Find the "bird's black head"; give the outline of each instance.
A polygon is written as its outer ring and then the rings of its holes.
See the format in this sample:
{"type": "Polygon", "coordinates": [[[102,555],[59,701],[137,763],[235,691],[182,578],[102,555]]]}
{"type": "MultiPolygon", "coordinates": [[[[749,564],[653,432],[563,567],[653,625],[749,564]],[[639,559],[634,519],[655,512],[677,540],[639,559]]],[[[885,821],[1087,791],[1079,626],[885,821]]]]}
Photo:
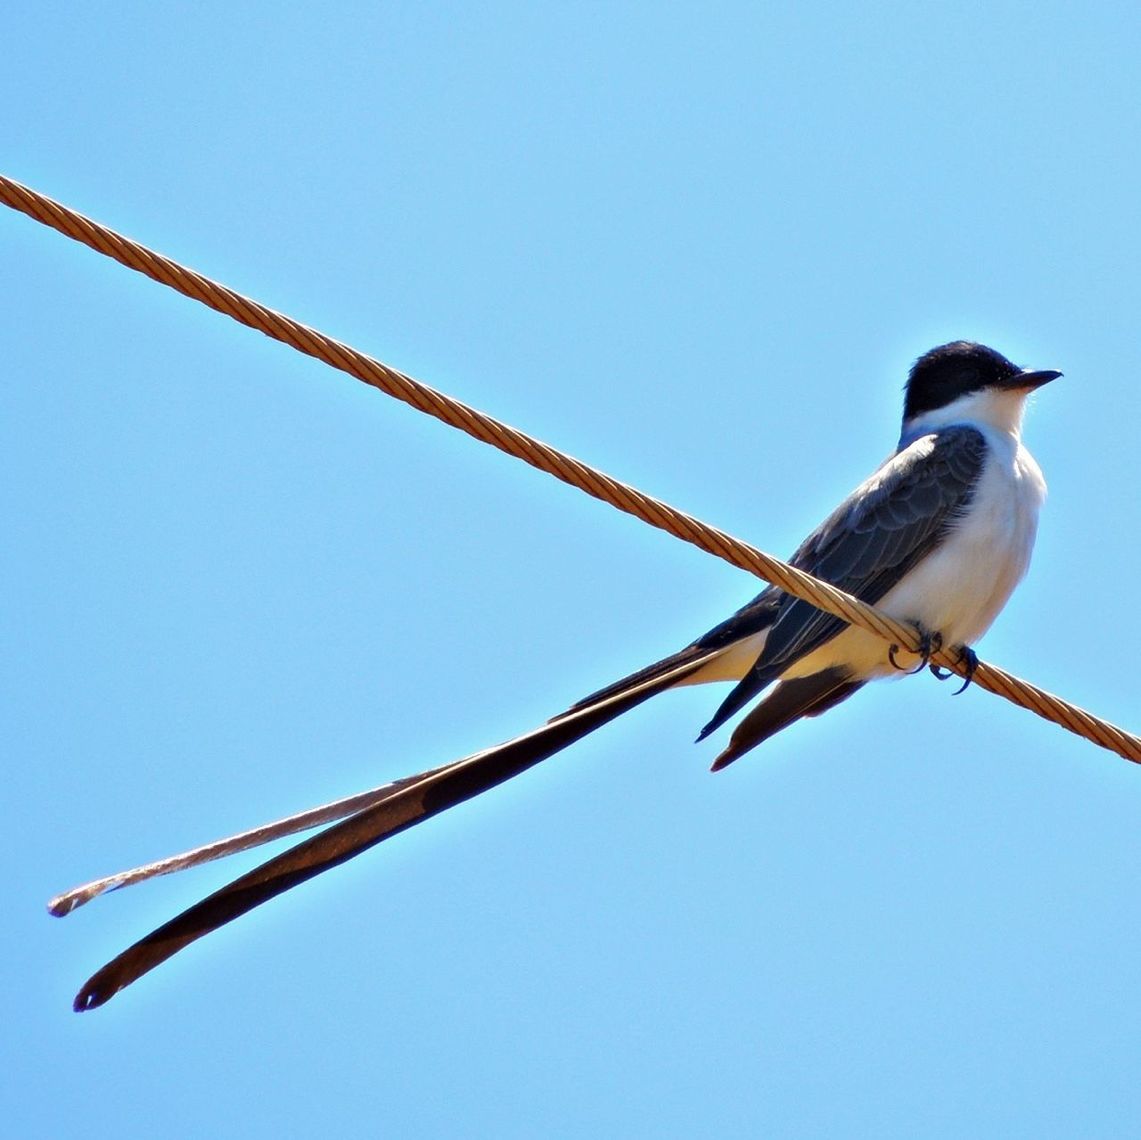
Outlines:
{"type": "Polygon", "coordinates": [[[904,421],[947,406],[959,397],[986,389],[1029,391],[1059,377],[1061,373],[1053,370],[1031,371],[1019,368],[995,350],[974,342],[956,341],[932,349],[917,360],[911,370],[906,388],[904,421]]]}

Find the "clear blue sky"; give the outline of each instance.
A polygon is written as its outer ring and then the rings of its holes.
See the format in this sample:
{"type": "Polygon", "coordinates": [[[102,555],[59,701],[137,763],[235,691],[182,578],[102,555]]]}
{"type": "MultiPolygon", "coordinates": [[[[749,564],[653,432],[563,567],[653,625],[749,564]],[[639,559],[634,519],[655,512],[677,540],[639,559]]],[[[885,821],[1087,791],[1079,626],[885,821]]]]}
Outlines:
{"type": "MultiPolygon", "coordinates": [[[[496,743],[700,633],[756,592],[756,582],[6,211],[0,213],[3,359],[0,452],[5,876],[0,1084],[6,1128],[18,1136],[1073,1136],[1129,1133],[1141,1112],[1141,770],[979,690],[957,698],[929,677],[878,686],[711,777],[717,741],[691,744],[721,693],[695,690],[658,699],[523,778],[308,885],[181,955],[98,1012],[73,1016],[71,994],[110,955],[253,862],[252,857],[117,894],[59,922],[42,905],[63,887],[496,743]]],[[[1136,5],[588,6],[282,5],[35,5],[7,17],[0,83],[4,172],[781,555],[894,445],[904,371],[925,348],[959,336],[987,341],[1022,364],[1066,371],[1032,406],[1026,434],[1052,485],[1032,573],[981,648],[982,655],[1133,729],[1141,729],[1136,659],[1141,341],[1141,93],[1136,5]]]]}

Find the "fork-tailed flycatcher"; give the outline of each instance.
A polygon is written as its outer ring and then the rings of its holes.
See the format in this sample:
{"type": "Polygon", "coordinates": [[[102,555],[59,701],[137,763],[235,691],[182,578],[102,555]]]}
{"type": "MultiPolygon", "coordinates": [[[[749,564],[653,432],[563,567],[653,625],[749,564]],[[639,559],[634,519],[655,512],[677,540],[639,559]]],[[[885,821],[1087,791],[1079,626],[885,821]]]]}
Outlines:
{"type": "MultiPolygon", "coordinates": [[[[988,629],[1028,567],[1046,486],[1039,468],[1020,440],[1026,396],[1062,373],[1020,369],[993,349],[961,340],[932,349],[915,363],[907,381],[901,436],[896,451],[805,540],[789,561],[948,645],[970,645],[988,629]]],[[[76,998],[76,1009],[94,1008],[190,942],[289,888],[403,830],[517,774],[661,691],[680,685],[726,680],[737,682],[700,735],[703,740],[760,693],[764,697],[740,722],[712,766],[718,770],[801,717],[818,715],[851,696],[869,680],[889,675],[901,667],[893,646],[771,586],[739,611],[685,648],[581,700],[541,727],[504,744],[381,788],[376,802],[222,888],[131,947],[92,977],[76,998]]],[[[908,664],[925,658],[903,654],[908,664]]]]}

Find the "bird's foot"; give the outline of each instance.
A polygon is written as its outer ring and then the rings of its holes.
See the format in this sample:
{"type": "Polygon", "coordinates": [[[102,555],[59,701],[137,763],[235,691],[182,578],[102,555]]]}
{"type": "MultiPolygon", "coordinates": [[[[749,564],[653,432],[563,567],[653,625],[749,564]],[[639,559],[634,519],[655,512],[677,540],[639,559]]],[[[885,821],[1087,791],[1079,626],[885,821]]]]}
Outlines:
{"type": "Polygon", "coordinates": [[[971,684],[979,663],[978,656],[970,647],[962,646],[959,660],[965,664],[965,670],[963,683],[954,695],[961,695],[971,684]]]}
{"type": "Polygon", "coordinates": [[[923,626],[916,623],[914,627],[917,633],[919,641],[919,663],[913,669],[898,663],[896,655],[902,647],[894,643],[889,648],[888,656],[890,664],[897,670],[910,674],[916,674],[929,664],[930,657],[941,650],[943,643],[941,633],[926,630],[923,626]]]}
{"type": "MultiPolygon", "coordinates": [[[[958,695],[965,691],[971,684],[979,663],[977,654],[970,648],[963,645],[960,649],[960,660],[965,666],[963,685],[953,695],[958,695]]],[[[943,681],[952,676],[953,672],[949,670],[944,670],[932,663],[929,667],[931,672],[938,680],[943,681]]]]}

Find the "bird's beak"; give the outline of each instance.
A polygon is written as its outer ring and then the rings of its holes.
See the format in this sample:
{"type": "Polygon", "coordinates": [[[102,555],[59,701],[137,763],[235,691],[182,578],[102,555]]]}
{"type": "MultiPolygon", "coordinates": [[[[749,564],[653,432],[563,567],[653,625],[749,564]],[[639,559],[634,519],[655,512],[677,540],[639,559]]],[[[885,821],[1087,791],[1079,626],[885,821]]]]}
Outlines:
{"type": "Polygon", "coordinates": [[[1031,391],[1038,388],[1062,376],[1062,371],[1046,369],[1048,370],[1023,370],[1010,377],[1003,385],[1007,389],[1031,391]]]}

